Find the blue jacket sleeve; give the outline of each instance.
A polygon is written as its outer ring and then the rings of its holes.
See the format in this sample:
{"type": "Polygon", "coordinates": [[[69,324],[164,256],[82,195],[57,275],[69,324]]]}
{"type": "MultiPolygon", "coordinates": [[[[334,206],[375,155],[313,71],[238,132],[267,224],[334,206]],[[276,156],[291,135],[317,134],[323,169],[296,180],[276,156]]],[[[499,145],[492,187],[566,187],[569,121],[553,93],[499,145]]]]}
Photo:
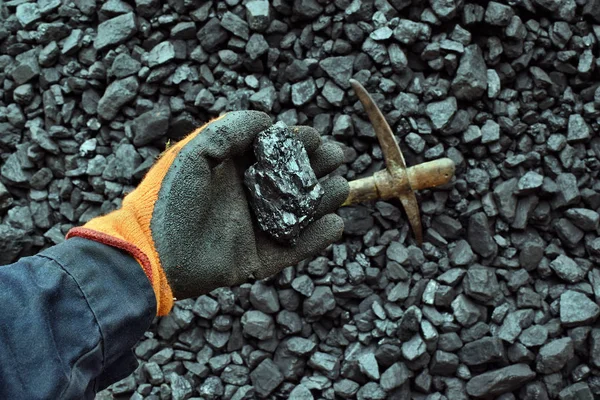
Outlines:
{"type": "Polygon", "coordinates": [[[137,365],[131,350],[151,324],[156,312],[155,298],[151,285],[137,262],[126,253],[114,248],[81,238],[72,238],[33,257],[24,258],[13,264],[0,267],[0,399],[71,399],[94,398],[96,392],[131,373],[137,365]]]}

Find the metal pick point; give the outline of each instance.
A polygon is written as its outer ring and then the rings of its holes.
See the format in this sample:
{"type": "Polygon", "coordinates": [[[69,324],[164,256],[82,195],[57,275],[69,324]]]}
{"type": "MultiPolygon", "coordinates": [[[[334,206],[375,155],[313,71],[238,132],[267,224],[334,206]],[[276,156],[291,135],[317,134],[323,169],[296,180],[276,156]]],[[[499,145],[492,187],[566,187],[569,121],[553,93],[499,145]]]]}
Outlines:
{"type": "Polygon", "coordinates": [[[419,208],[415,191],[440,186],[450,181],[455,171],[455,164],[450,158],[444,158],[424,163],[408,168],[396,140],[388,123],[370,95],[358,81],[351,78],[350,82],[357,96],[361,102],[372,124],[381,147],[385,162],[386,169],[376,172],[373,176],[356,180],[350,182],[350,193],[343,206],[379,199],[384,200],[392,198],[398,198],[403,206],[418,244],[422,245],[423,235],[419,208]]]}

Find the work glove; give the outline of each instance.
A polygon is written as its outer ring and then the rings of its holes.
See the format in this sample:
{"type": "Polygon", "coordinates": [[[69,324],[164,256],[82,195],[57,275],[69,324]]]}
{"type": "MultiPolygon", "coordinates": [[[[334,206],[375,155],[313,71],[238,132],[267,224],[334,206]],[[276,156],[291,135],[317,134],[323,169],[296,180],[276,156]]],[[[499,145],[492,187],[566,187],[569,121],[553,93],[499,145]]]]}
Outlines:
{"type": "MultiPolygon", "coordinates": [[[[168,148],[158,159],[135,190],[125,197],[120,208],[106,215],[93,219],[82,227],[73,228],[68,232],[67,239],[75,236],[97,241],[127,251],[138,261],[152,284],[157,303],[157,315],[165,315],[171,310],[174,300],[200,296],[218,287],[237,285],[249,280],[266,278],[319,252],[340,238],[343,230],[343,220],[334,213],[347,197],[349,189],[347,181],[340,177],[328,178],[321,182],[325,192],[317,211],[314,222],[307,226],[293,247],[278,243],[259,230],[253,218],[243,182],[244,172],[253,162],[253,143],[256,135],[271,126],[271,120],[266,114],[256,111],[241,111],[229,113],[197,129],[184,139],[168,148]]],[[[315,174],[320,178],[335,170],[343,161],[342,149],[334,143],[321,143],[319,134],[311,127],[291,127],[307,150],[315,174]]]]}

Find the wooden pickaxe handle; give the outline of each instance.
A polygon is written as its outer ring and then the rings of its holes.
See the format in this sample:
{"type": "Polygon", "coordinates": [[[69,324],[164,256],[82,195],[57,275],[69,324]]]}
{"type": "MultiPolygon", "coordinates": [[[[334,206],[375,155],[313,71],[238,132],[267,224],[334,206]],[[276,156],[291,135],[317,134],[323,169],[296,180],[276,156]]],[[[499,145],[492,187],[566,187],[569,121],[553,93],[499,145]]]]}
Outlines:
{"type": "Polygon", "coordinates": [[[455,163],[450,159],[444,158],[431,161],[407,168],[404,176],[403,171],[399,170],[393,176],[387,169],[377,172],[372,176],[356,180],[349,182],[350,188],[349,194],[343,205],[344,206],[375,200],[385,200],[399,197],[404,193],[405,189],[402,181],[407,179],[412,190],[422,190],[437,187],[446,184],[452,179],[455,169],[455,163]]]}

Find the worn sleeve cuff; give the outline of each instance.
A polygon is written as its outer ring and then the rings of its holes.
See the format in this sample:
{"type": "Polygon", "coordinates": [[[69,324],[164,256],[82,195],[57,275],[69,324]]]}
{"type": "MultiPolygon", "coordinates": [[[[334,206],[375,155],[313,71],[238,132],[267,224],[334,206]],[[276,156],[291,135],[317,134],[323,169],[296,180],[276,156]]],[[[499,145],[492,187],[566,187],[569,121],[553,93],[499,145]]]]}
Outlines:
{"type": "Polygon", "coordinates": [[[117,361],[137,343],[153,321],[156,311],[156,300],[151,284],[138,263],[133,257],[124,251],[83,238],[72,238],[59,245],[46,250],[40,254],[56,261],[76,281],[97,321],[100,331],[103,348],[103,366],[108,367],[117,361]]]}

